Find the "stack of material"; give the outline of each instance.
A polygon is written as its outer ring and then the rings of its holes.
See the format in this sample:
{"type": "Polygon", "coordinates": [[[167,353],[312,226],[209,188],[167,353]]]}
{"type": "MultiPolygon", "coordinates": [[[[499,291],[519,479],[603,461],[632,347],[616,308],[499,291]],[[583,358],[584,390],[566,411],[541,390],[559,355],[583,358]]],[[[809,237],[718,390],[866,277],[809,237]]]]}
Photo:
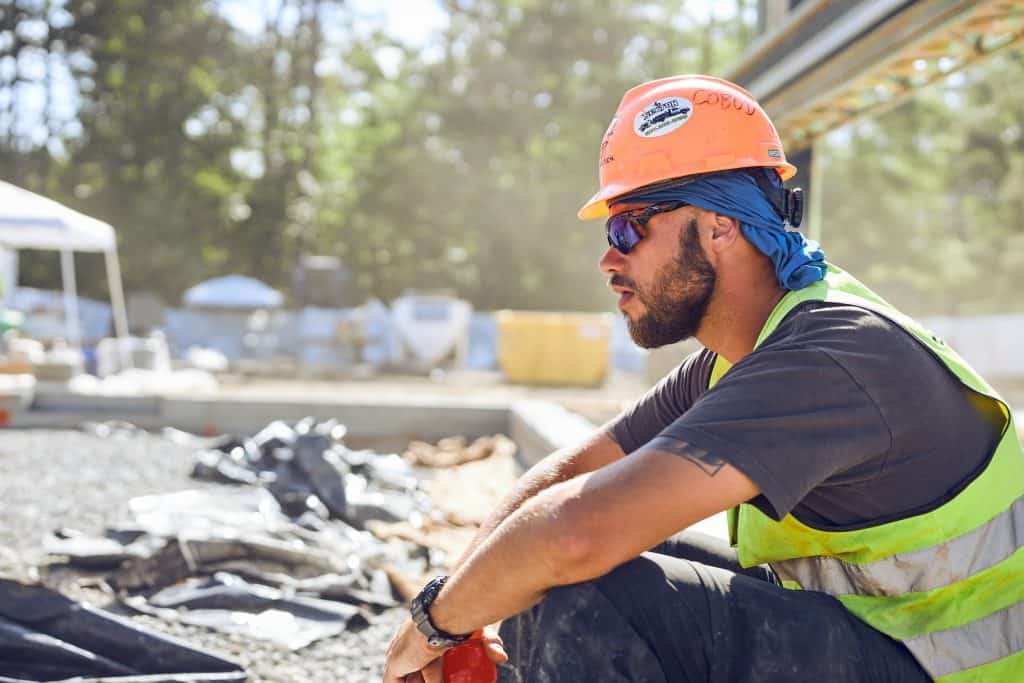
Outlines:
{"type": "Polygon", "coordinates": [[[514,455],[516,450],[515,443],[501,434],[477,439],[467,446],[465,437],[459,436],[442,439],[435,445],[420,441],[413,441],[403,455],[403,459],[410,464],[438,468],[451,467],[497,455],[501,457],[514,455]]]}
{"type": "Polygon", "coordinates": [[[34,398],[36,386],[36,378],[30,374],[4,374],[0,371],[0,425],[5,425],[10,422],[13,416],[29,409],[34,398]]]}
{"type": "MultiPolygon", "coordinates": [[[[426,486],[433,510],[433,517],[413,522],[405,521],[390,523],[377,521],[369,523],[367,528],[381,539],[396,538],[406,540],[434,551],[436,561],[449,565],[460,556],[493,507],[512,487],[519,473],[514,442],[502,435],[480,437],[467,447],[464,437],[453,437],[441,440],[435,445],[417,441],[412,443],[402,457],[407,462],[436,469],[426,486]]],[[[402,585],[395,583],[396,590],[402,595],[402,585]]]]}
{"type": "Polygon", "coordinates": [[[134,624],[125,619],[100,610],[84,606],[46,588],[0,579],[0,680],[19,682],[69,680],[100,680],[121,683],[167,681],[240,683],[246,680],[245,672],[231,662],[134,624]]]}
{"type": "Polygon", "coordinates": [[[443,439],[435,446],[415,441],[403,456],[406,460],[439,468],[427,489],[436,509],[442,512],[445,520],[459,526],[478,526],[484,522],[492,507],[511,487],[518,475],[518,465],[515,460],[516,444],[502,434],[479,438],[468,446],[462,437],[443,439]]]}

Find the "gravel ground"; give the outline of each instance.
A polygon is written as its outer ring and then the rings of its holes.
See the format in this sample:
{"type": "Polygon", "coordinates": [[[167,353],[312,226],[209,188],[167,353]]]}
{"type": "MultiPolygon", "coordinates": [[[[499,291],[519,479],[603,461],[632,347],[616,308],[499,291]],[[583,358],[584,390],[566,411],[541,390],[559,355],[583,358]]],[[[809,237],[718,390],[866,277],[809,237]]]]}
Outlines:
{"type": "MultiPolygon", "coordinates": [[[[37,576],[35,567],[44,560],[40,541],[45,534],[59,527],[69,527],[96,534],[117,520],[124,504],[132,497],[192,488],[218,490],[224,486],[190,479],[193,450],[149,433],[115,434],[107,438],[72,430],[3,430],[0,443],[0,575],[23,578],[37,576]]],[[[111,596],[94,582],[66,571],[48,572],[44,569],[41,576],[46,584],[58,588],[71,597],[132,616],[135,621],[232,660],[247,670],[250,681],[320,683],[360,683],[380,680],[384,650],[394,630],[407,613],[400,607],[372,616],[369,627],[317,642],[294,653],[257,641],[122,611],[111,603],[111,596]]]]}

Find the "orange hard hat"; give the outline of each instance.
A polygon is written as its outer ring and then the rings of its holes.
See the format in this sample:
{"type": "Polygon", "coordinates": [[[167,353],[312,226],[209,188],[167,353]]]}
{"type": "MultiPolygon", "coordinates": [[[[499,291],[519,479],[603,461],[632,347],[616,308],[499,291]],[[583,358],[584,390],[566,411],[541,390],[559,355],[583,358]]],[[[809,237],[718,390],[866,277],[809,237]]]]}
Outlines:
{"type": "Polygon", "coordinates": [[[784,181],[791,178],[798,170],[786,160],[780,139],[771,121],[749,92],[729,81],[702,75],[684,75],[652,81],[633,88],[625,94],[604,136],[600,150],[599,173],[600,189],[578,212],[583,221],[608,215],[608,201],[647,186],[686,176],[750,167],[774,167],[784,181]]]}

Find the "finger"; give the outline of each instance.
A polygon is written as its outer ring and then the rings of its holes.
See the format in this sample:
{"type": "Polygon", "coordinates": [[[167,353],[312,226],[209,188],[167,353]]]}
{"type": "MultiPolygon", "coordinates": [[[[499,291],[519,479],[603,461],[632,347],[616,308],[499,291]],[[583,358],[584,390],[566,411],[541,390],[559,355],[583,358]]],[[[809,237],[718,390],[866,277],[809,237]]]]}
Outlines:
{"type": "Polygon", "coordinates": [[[406,673],[411,667],[396,663],[395,659],[389,656],[386,662],[383,676],[382,683],[404,683],[408,681],[421,683],[422,678],[409,678],[412,676],[418,676],[418,672],[406,673]]]}
{"type": "Polygon", "coordinates": [[[501,664],[509,659],[507,652],[505,651],[503,642],[495,626],[491,625],[483,629],[482,641],[484,646],[485,653],[492,662],[496,664],[501,664]]]}
{"type": "Polygon", "coordinates": [[[398,634],[396,633],[395,637],[392,639],[387,648],[385,656],[385,668],[382,677],[382,683],[401,683],[405,680],[403,675],[395,673],[394,666],[395,652],[398,640],[398,634]]]}
{"type": "Polygon", "coordinates": [[[497,664],[501,664],[508,661],[509,657],[504,648],[499,638],[495,640],[486,640],[483,642],[485,654],[492,663],[497,664]]]}
{"type": "Polygon", "coordinates": [[[492,643],[503,646],[503,641],[499,634],[495,632],[489,632],[485,631],[482,637],[482,641],[486,643],[492,643]]]}
{"type": "Polygon", "coordinates": [[[397,663],[398,658],[391,649],[394,647],[394,641],[389,648],[386,657],[385,668],[381,683],[403,683],[406,679],[404,672],[402,672],[397,663]]]}
{"type": "Polygon", "coordinates": [[[421,670],[422,677],[425,683],[443,683],[443,660],[439,658],[434,660],[421,670]]]}

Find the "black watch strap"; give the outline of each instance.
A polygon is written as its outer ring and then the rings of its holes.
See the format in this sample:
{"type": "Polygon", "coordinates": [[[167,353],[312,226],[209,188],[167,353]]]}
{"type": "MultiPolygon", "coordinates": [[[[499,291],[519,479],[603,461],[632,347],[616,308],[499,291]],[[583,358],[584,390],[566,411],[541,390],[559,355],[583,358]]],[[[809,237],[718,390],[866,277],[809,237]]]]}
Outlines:
{"type": "Polygon", "coordinates": [[[425,636],[432,647],[445,648],[460,644],[470,637],[472,633],[462,634],[452,634],[437,628],[430,618],[429,609],[449,577],[441,575],[431,580],[411,602],[410,611],[412,619],[421,633],[425,636]]]}

